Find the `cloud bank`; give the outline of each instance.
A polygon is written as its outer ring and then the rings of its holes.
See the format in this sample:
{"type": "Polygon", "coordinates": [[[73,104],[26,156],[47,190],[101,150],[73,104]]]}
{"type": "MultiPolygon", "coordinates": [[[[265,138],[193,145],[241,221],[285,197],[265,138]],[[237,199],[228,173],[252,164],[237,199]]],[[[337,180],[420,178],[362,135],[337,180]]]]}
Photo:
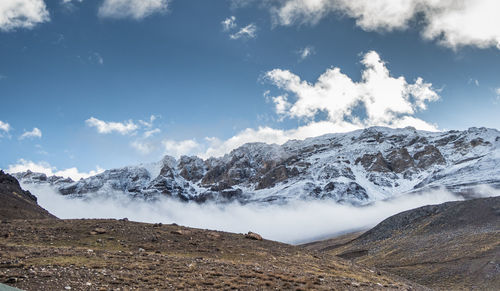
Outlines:
{"type": "Polygon", "coordinates": [[[443,46],[455,49],[465,46],[473,46],[481,48],[496,47],[500,50],[500,19],[497,14],[500,9],[500,2],[496,0],[445,0],[441,1],[429,0],[410,0],[404,1],[382,0],[285,0],[283,1],[271,1],[271,12],[274,23],[278,25],[310,24],[315,25],[322,19],[332,14],[347,16],[356,19],[356,25],[364,30],[381,32],[397,30],[407,30],[413,23],[421,29],[421,34],[424,39],[436,41],[443,46]],[[417,17],[422,19],[417,21],[417,17]]]}
{"type": "Polygon", "coordinates": [[[289,243],[300,243],[320,239],[348,231],[370,228],[391,215],[410,209],[430,204],[436,204],[454,200],[461,200],[456,196],[444,191],[435,191],[422,194],[404,195],[390,201],[380,201],[366,207],[356,207],[348,205],[342,205],[328,200],[316,201],[304,201],[296,202],[285,205],[272,205],[252,204],[242,205],[237,203],[224,205],[208,204],[184,203],[166,198],[151,202],[140,199],[134,199],[121,192],[101,194],[88,194],[86,199],[74,199],[55,193],[53,189],[48,186],[32,185],[27,184],[22,186],[36,195],[41,206],[60,218],[114,218],[118,219],[126,217],[131,220],[154,223],[175,223],[192,227],[221,230],[239,233],[254,231],[260,233],[264,238],[289,243]]]}
{"type": "Polygon", "coordinates": [[[62,170],[57,170],[57,168],[52,166],[48,163],[43,161],[38,163],[23,159],[19,159],[17,164],[9,165],[5,172],[11,173],[15,173],[27,171],[37,172],[46,174],[47,176],[51,176],[55,175],[57,176],[68,177],[76,181],[80,180],[82,178],[86,178],[100,173],[105,170],[97,166],[95,171],[93,170],[87,173],[81,172],[75,167],[70,168],[62,170]]]}
{"type": "Polygon", "coordinates": [[[45,2],[42,0],[2,0],[0,3],[0,31],[11,31],[20,28],[30,29],[39,24],[49,21],[50,17],[45,2]]]}

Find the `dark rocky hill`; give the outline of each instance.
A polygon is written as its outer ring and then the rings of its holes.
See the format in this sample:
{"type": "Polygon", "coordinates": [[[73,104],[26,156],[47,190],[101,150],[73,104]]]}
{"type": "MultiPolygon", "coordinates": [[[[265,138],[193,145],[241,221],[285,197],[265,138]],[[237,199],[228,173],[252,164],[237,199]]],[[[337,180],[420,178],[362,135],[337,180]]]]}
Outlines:
{"type": "Polygon", "coordinates": [[[37,204],[37,198],[28,191],[23,190],[20,186],[19,182],[12,176],[0,170],[0,220],[21,219],[32,219],[57,218],[37,204]]]}
{"type": "Polygon", "coordinates": [[[379,223],[376,227],[356,237],[351,237],[347,240],[332,240],[309,244],[305,247],[312,249],[319,249],[370,267],[376,267],[398,275],[435,289],[450,290],[500,290],[500,197],[476,199],[465,201],[447,203],[422,207],[395,215],[379,223]]]}

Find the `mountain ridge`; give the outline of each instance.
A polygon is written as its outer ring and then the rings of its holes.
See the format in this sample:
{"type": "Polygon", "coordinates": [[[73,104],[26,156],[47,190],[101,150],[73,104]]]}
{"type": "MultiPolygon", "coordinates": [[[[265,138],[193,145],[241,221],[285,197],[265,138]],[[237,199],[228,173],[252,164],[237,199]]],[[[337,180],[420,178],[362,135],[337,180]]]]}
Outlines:
{"type": "Polygon", "coordinates": [[[406,193],[426,191],[442,187],[449,191],[467,197],[474,195],[480,184],[500,189],[500,133],[497,129],[473,128],[462,131],[432,132],[418,131],[413,128],[393,129],[382,127],[372,127],[347,133],[336,133],[300,140],[291,140],[283,144],[248,143],[219,158],[209,158],[205,160],[195,156],[182,156],[178,159],[168,156],[156,163],[112,169],[80,181],[71,181],[62,177],[48,177],[43,174],[27,172],[13,174],[23,183],[41,183],[53,185],[63,195],[83,195],[94,192],[103,193],[110,190],[121,191],[133,196],[153,199],[161,194],[185,201],[195,201],[201,203],[208,201],[224,202],[237,201],[243,203],[260,202],[284,203],[296,199],[332,199],[338,202],[360,205],[406,193]]]}

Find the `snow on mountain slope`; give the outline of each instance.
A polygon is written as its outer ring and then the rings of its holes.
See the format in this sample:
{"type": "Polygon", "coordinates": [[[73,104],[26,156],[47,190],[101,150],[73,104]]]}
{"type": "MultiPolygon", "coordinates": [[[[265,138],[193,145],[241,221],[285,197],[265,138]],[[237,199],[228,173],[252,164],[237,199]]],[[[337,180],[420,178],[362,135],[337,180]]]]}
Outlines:
{"type": "Polygon", "coordinates": [[[330,134],[304,140],[291,140],[282,145],[258,143],[245,144],[222,157],[203,160],[197,157],[184,156],[177,160],[167,156],[160,162],[109,170],[97,175],[76,182],[60,177],[47,177],[43,174],[28,172],[14,174],[24,183],[49,183],[65,195],[84,195],[91,192],[104,193],[114,190],[121,191],[133,196],[153,199],[159,195],[166,195],[186,201],[204,202],[209,201],[223,202],[227,201],[284,203],[296,199],[331,199],[343,203],[363,204],[411,192],[425,191],[437,187],[443,187],[455,193],[466,196],[472,194],[477,185],[486,185],[500,189],[500,132],[494,129],[472,128],[465,131],[432,132],[418,131],[413,128],[395,129],[380,127],[372,127],[347,133],[330,134]]]}

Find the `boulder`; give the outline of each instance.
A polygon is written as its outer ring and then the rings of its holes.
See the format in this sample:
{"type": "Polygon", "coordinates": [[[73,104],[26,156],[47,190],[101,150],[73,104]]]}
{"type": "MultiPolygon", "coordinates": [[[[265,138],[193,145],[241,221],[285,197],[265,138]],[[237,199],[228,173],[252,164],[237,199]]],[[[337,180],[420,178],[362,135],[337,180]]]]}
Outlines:
{"type": "Polygon", "coordinates": [[[256,233],[250,231],[245,235],[245,239],[246,238],[254,240],[263,240],[262,236],[256,233]]]}

